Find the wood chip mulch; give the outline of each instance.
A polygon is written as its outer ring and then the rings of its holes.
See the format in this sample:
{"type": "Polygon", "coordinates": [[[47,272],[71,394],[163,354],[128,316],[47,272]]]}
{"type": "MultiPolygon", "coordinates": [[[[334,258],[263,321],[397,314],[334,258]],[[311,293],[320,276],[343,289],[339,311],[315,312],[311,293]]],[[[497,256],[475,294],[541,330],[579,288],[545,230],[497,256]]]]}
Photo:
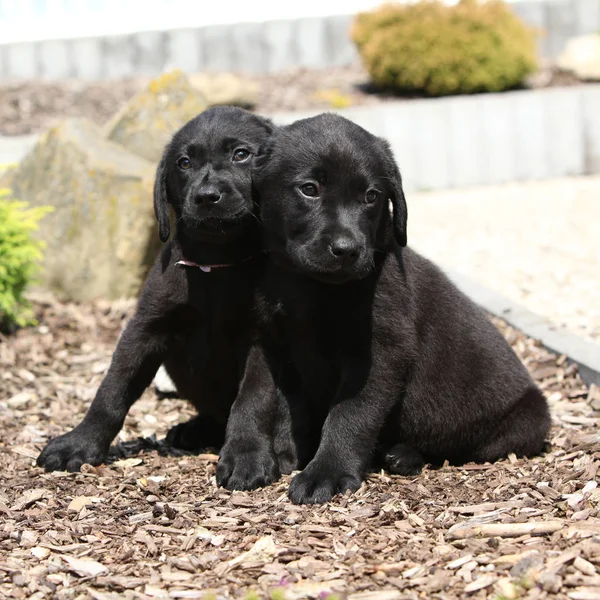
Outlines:
{"type": "Polygon", "coordinates": [[[574,367],[501,322],[496,322],[549,397],[555,421],[547,454],[528,460],[511,457],[494,464],[428,469],[414,479],[373,473],[358,493],[321,506],[293,506],[287,499],[288,476],[265,490],[230,493],[214,485],[216,455],[173,455],[161,440],[169,427],[192,414],[183,401],[159,398],[149,389],[133,408],[109,464],[76,474],[46,473],[32,464],[48,438],[66,431],[81,419],[108,365],[119,332],[132,311],[132,302],[77,305],[48,302],[36,304],[40,325],[0,340],[0,598],[130,599],[228,597],[262,597],[275,599],[324,598],[330,593],[356,600],[487,598],[551,598],[581,600],[600,598],[600,491],[597,486],[600,458],[599,393],[585,388],[574,367]]]}

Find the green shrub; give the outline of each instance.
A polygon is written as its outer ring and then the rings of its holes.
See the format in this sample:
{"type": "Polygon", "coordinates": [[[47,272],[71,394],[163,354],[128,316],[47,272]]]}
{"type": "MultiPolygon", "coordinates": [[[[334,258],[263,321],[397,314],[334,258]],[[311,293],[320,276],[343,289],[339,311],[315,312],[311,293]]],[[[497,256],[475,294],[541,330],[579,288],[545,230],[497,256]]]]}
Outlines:
{"type": "Polygon", "coordinates": [[[483,92],[497,92],[518,86],[528,74],[536,70],[536,53],[535,34],[501,0],[461,0],[457,5],[449,6],[435,0],[426,0],[413,4],[389,4],[357,16],[352,29],[352,37],[374,83],[378,86],[400,92],[422,92],[434,96],[483,92]]]}
{"type": "Polygon", "coordinates": [[[39,260],[42,255],[43,243],[33,238],[31,234],[37,230],[40,219],[52,209],[48,207],[28,208],[27,203],[10,199],[8,190],[0,190],[0,330],[10,330],[17,326],[24,326],[34,323],[32,311],[24,296],[26,288],[32,281],[35,276],[39,260]]]}

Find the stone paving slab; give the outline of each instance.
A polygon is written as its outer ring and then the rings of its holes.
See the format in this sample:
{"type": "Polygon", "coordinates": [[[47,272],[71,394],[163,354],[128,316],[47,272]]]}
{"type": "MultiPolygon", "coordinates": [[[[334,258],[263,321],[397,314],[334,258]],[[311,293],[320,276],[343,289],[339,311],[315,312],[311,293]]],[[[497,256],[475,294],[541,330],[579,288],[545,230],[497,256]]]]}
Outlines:
{"type": "Polygon", "coordinates": [[[575,178],[568,178],[439,192],[412,194],[408,196],[409,214],[408,238],[410,245],[445,268],[470,278],[551,321],[558,328],[565,328],[590,340],[600,341],[600,176],[575,178]]]}

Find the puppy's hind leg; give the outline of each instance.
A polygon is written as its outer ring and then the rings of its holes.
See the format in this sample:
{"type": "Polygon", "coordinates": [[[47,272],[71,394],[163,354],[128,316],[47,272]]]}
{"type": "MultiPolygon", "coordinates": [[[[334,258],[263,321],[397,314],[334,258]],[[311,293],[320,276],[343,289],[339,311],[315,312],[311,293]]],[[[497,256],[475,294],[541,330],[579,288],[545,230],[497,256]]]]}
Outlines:
{"type": "Polygon", "coordinates": [[[405,476],[414,476],[419,474],[422,470],[425,464],[425,460],[421,454],[414,448],[404,443],[398,443],[388,450],[383,457],[384,468],[393,474],[405,476]]]}
{"type": "Polygon", "coordinates": [[[530,457],[540,453],[544,447],[547,435],[551,425],[551,419],[547,402],[541,391],[532,384],[525,392],[515,406],[497,425],[495,431],[491,431],[483,445],[474,452],[470,459],[476,462],[490,462],[505,457],[510,453],[520,456],[530,457]]]}

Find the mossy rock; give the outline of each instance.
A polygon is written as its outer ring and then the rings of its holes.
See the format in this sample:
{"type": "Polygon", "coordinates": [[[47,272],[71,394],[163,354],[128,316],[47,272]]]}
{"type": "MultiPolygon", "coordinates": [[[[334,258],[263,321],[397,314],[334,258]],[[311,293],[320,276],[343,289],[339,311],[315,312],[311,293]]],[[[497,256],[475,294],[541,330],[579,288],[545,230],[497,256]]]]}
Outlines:
{"type": "Polygon", "coordinates": [[[259,85],[240,76],[230,73],[217,73],[203,72],[189,75],[189,80],[194,87],[202,92],[206,99],[208,106],[229,105],[241,107],[247,109],[251,109],[255,107],[259,101],[260,89],[259,85]]]}
{"type": "Polygon", "coordinates": [[[11,174],[13,195],[36,206],[51,205],[56,209],[42,220],[39,235],[46,243],[42,275],[45,286],[64,299],[84,301],[99,297],[112,298],[136,296],[159,247],[158,236],[153,211],[152,191],[155,168],[154,164],[107,140],[101,128],[83,119],[73,119],[65,121],[44,134],[33,149],[11,174]]]}
{"type": "Polygon", "coordinates": [[[192,84],[183,72],[175,70],[166,73],[154,79],[125,105],[106,126],[105,132],[108,139],[122,145],[130,151],[151,161],[157,162],[173,134],[192,118],[207,108],[208,104],[204,94],[192,84]]]}

